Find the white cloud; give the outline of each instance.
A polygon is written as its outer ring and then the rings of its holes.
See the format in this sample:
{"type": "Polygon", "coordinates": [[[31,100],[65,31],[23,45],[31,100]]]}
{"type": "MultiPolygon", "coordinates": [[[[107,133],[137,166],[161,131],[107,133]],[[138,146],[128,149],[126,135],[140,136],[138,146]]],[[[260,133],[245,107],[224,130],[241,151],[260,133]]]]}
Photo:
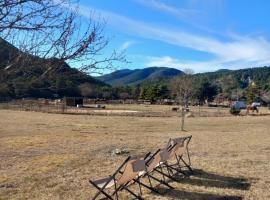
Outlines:
{"type": "MultiPolygon", "coordinates": [[[[211,33],[216,33],[220,35],[223,35],[223,33],[220,33],[215,30],[213,30],[206,26],[202,23],[205,18],[209,17],[208,14],[209,10],[201,9],[202,6],[199,7],[194,5],[198,4],[200,2],[193,2],[193,3],[189,0],[188,1],[188,7],[184,8],[182,7],[169,5],[167,1],[163,2],[160,0],[133,0],[136,2],[140,4],[153,10],[156,10],[174,17],[175,18],[179,20],[200,30],[205,31],[211,33]],[[198,7],[198,9],[194,9],[194,8],[198,7]]],[[[207,8],[214,7],[215,7],[215,11],[220,4],[221,3],[217,3],[223,0],[216,0],[216,2],[213,2],[209,0],[203,0],[203,5],[207,7],[207,8]]]]}
{"type": "MultiPolygon", "coordinates": [[[[160,67],[171,67],[176,68],[180,70],[183,70],[187,68],[193,69],[196,72],[202,72],[215,71],[222,68],[231,69],[238,69],[246,67],[252,67],[256,66],[257,62],[248,61],[228,62],[221,60],[215,59],[207,61],[201,61],[183,60],[175,58],[168,56],[155,57],[153,56],[145,56],[147,57],[142,56],[141,58],[146,61],[145,62],[145,67],[151,67],[155,66],[160,67]]],[[[269,60],[264,60],[259,63],[259,66],[269,65],[270,64],[269,60]]]]}
{"type": "Polygon", "coordinates": [[[136,42],[132,41],[126,41],[120,46],[119,50],[124,51],[122,50],[126,50],[136,42]]]}
{"type": "Polygon", "coordinates": [[[167,13],[176,17],[180,19],[186,20],[190,20],[191,17],[197,17],[203,14],[199,11],[194,9],[188,9],[176,7],[173,7],[160,1],[154,0],[136,0],[134,1],[144,6],[157,10],[167,13]]]}
{"type": "MultiPolygon", "coordinates": [[[[169,62],[172,66],[177,64],[192,65],[202,69],[202,68],[210,65],[215,66],[227,65],[232,66],[258,66],[270,63],[270,43],[262,37],[239,36],[237,37],[228,37],[226,41],[216,39],[212,36],[208,37],[194,34],[180,30],[174,30],[166,27],[158,26],[131,19],[108,11],[100,10],[95,9],[96,13],[100,14],[100,16],[104,17],[108,24],[121,31],[128,34],[142,37],[148,39],[162,41],[162,42],[177,46],[191,49],[208,53],[214,56],[214,58],[208,61],[202,62],[194,60],[193,61],[177,62],[171,60],[167,57],[163,57],[163,61],[169,62]]],[[[92,13],[93,9],[90,7],[80,6],[79,11],[83,16],[89,17],[89,13],[92,13]]],[[[95,20],[99,20],[100,18],[96,16],[95,20]]],[[[125,44],[125,46],[129,46],[129,44],[125,44]]]]}
{"type": "Polygon", "coordinates": [[[146,61],[145,66],[147,67],[151,67],[155,66],[160,67],[171,67],[176,68],[180,70],[183,70],[187,68],[193,69],[194,71],[199,72],[209,71],[209,68],[211,68],[211,70],[215,70],[221,67],[220,63],[214,61],[204,62],[200,62],[192,61],[182,60],[168,56],[155,57],[151,56],[147,56],[145,59],[146,61]]]}
{"type": "Polygon", "coordinates": [[[157,66],[158,67],[171,67],[178,68],[182,67],[182,63],[178,60],[169,56],[163,56],[161,57],[148,57],[148,62],[146,64],[147,67],[157,66]]]}

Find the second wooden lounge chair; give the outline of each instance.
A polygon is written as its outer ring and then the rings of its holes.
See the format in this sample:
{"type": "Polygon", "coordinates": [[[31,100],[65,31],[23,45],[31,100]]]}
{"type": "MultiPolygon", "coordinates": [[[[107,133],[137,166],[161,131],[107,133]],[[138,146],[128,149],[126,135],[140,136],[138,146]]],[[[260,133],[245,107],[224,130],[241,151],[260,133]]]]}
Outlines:
{"type": "Polygon", "coordinates": [[[182,137],[170,139],[168,143],[168,145],[176,145],[175,147],[174,156],[175,154],[176,163],[169,165],[172,167],[178,167],[182,172],[182,168],[187,168],[192,174],[193,172],[191,167],[191,163],[189,150],[188,146],[192,137],[193,136],[185,136],[187,137],[182,137]],[[186,154],[187,159],[184,159],[184,157],[186,154]]]}
{"type": "MultiPolygon", "coordinates": [[[[96,200],[101,194],[102,196],[112,200],[116,199],[118,200],[119,196],[118,197],[118,192],[124,190],[126,191],[134,197],[141,200],[144,199],[140,196],[142,195],[137,194],[131,190],[128,186],[132,181],[133,184],[133,180],[137,178],[141,172],[145,171],[145,162],[144,158],[133,158],[129,156],[115,172],[114,174],[105,178],[93,181],[91,180],[88,181],[99,191],[96,194],[92,199],[92,200],[96,200]],[[106,190],[112,187],[114,191],[110,195],[106,190]]],[[[141,189],[140,192],[141,194],[141,189]]]]}
{"type": "Polygon", "coordinates": [[[161,194],[152,184],[152,180],[153,180],[165,186],[169,189],[174,189],[173,187],[166,182],[165,177],[169,178],[170,179],[174,179],[171,175],[170,177],[169,170],[167,174],[163,169],[167,162],[169,158],[173,156],[174,154],[174,149],[176,145],[175,143],[174,145],[167,148],[162,149],[158,149],[154,154],[148,154],[150,155],[145,158],[146,171],[140,173],[140,176],[135,181],[139,183],[141,185],[155,193],[161,194]],[[148,179],[149,184],[148,186],[146,183],[138,182],[139,180],[140,182],[139,178],[142,178],[145,177],[148,179]],[[162,176],[162,179],[157,178],[154,174],[156,172],[162,176]]]}

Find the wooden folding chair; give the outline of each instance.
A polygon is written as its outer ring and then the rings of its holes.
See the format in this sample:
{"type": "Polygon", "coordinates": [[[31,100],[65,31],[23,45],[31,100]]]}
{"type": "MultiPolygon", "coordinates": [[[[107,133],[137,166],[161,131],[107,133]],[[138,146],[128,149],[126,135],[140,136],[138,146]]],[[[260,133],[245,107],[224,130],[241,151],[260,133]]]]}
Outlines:
{"type": "Polygon", "coordinates": [[[171,167],[175,167],[176,165],[181,171],[182,169],[183,168],[187,168],[192,174],[193,172],[193,171],[191,167],[191,161],[190,157],[189,148],[188,146],[192,137],[193,136],[185,136],[187,137],[182,137],[171,139],[169,140],[168,145],[174,145],[175,143],[175,149],[174,153],[176,161],[176,163],[170,165],[171,167]],[[185,154],[187,156],[187,160],[185,159],[184,158],[185,154]]]}
{"type": "Polygon", "coordinates": [[[142,200],[141,193],[141,188],[140,189],[140,194],[137,194],[132,191],[128,187],[128,185],[132,182],[133,184],[133,180],[137,178],[141,172],[145,171],[145,162],[143,158],[133,158],[129,156],[111,176],[97,180],[94,181],[90,180],[89,181],[98,191],[94,197],[93,196],[92,200],[96,200],[100,195],[102,195],[109,199],[113,200],[114,195],[115,196],[117,200],[119,199],[118,192],[124,190],[131,194],[135,199],[139,199],[142,200]],[[114,190],[112,194],[110,194],[106,191],[104,191],[110,188],[113,188],[114,190]]]}
{"type": "MultiPolygon", "coordinates": [[[[172,186],[167,183],[165,177],[174,180],[174,179],[171,175],[170,177],[169,170],[167,174],[163,169],[165,165],[166,166],[170,167],[170,166],[166,164],[169,158],[173,156],[174,150],[173,150],[176,145],[176,144],[163,149],[159,149],[153,154],[149,154],[149,156],[145,158],[146,171],[142,172],[141,171],[140,178],[145,177],[147,177],[149,184],[150,185],[140,182],[140,186],[141,185],[150,190],[159,194],[161,193],[154,187],[153,188],[152,180],[154,180],[170,189],[174,189],[172,186]],[[162,179],[157,178],[154,174],[155,172],[160,173],[158,174],[162,175],[162,179]]],[[[137,181],[139,180],[134,180],[137,181]]]]}

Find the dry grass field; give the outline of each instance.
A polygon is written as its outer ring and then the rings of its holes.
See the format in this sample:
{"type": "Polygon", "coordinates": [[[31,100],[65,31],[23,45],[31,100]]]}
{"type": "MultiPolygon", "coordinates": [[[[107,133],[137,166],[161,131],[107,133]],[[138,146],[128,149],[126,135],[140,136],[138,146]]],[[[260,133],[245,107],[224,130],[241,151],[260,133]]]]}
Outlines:
{"type": "MultiPolygon", "coordinates": [[[[180,120],[177,116],[167,117],[106,116],[82,115],[68,115],[18,111],[0,110],[0,200],[9,199],[36,199],[40,200],[63,199],[89,199],[96,191],[88,183],[89,178],[95,179],[110,175],[127,156],[112,156],[111,151],[116,148],[128,148],[131,155],[140,155],[164,146],[170,137],[177,137],[187,135],[193,135],[190,145],[192,163],[195,174],[187,178],[178,177],[179,181],[170,183],[176,190],[168,191],[163,195],[157,195],[144,190],[144,199],[156,199],[163,200],[176,199],[199,200],[213,200],[270,199],[270,116],[250,116],[200,117],[186,118],[186,132],[179,131],[180,120]]],[[[124,192],[121,199],[130,199],[124,192]]]]}

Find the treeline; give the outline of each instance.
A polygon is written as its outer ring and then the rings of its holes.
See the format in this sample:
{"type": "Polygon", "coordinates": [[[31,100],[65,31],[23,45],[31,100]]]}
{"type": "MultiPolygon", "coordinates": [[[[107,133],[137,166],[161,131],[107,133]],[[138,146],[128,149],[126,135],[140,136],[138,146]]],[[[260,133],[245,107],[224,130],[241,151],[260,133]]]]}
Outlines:
{"type": "MultiPolygon", "coordinates": [[[[30,67],[37,70],[31,70],[32,76],[23,74],[23,70],[16,71],[11,74],[0,73],[0,78],[1,82],[0,87],[0,97],[19,98],[31,97],[32,98],[60,98],[66,96],[81,96],[89,98],[116,99],[140,99],[155,102],[162,99],[177,99],[177,95],[174,89],[179,82],[175,81],[178,77],[174,78],[161,79],[149,82],[143,82],[138,85],[113,87],[105,84],[68,67],[66,64],[56,70],[47,73],[45,78],[40,78],[40,74],[44,74],[46,70],[36,67],[30,67]]],[[[220,101],[229,100],[244,100],[250,103],[256,101],[264,103],[270,103],[270,67],[263,67],[257,68],[209,73],[198,74],[192,75],[195,83],[191,86],[195,94],[192,99],[193,102],[202,104],[216,99],[220,101]]],[[[186,84],[184,81],[180,84],[186,84]]],[[[24,71],[29,73],[29,70],[24,71]]]]}
{"type": "MultiPolygon", "coordinates": [[[[263,67],[261,68],[256,68],[231,71],[226,71],[210,73],[198,74],[192,75],[195,83],[191,86],[195,94],[192,98],[192,102],[202,104],[207,102],[211,102],[215,99],[221,102],[227,100],[245,100],[247,103],[258,102],[269,104],[270,102],[270,67],[263,67]]],[[[87,97],[111,99],[138,99],[147,100],[154,102],[163,99],[176,99],[177,95],[175,89],[175,85],[180,83],[176,81],[178,77],[174,78],[166,79],[152,82],[147,81],[135,86],[108,87],[97,87],[86,84],[80,86],[81,95],[87,97]]],[[[185,84],[185,82],[181,82],[181,84],[185,84]]]]}
{"type": "MultiPolygon", "coordinates": [[[[81,96],[79,86],[84,83],[90,83],[94,85],[101,86],[106,86],[106,84],[87,75],[77,70],[78,69],[71,68],[64,62],[55,59],[50,60],[46,60],[38,59],[36,60],[32,59],[22,64],[8,65],[2,62],[3,60],[0,59],[0,97],[3,98],[59,98],[65,96],[81,96]]],[[[0,57],[1,59],[1,52],[0,57]]]]}
{"type": "MultiPolygon", "coordinates": [[[[147,100],[153,102],[153,103],[159,100],[166,99],[176,99],[177,95],[174,90],[174,86],[175,82],[173,78],[164,83],[152,83],[142,84],[134,86],[130,86],[110,87],[109,86],[101,87],[90,84],[82,84],[79,88],[82,96],[92,98],[116,99],[136,99],[147,100]]],[[[218,89],[215,85],[211,84],[207,78],[203,78],[199,77],[201,78],[196,78],[196,90],[197,98],[198,102],[202,103],[206,101],[212,101],[218,93],[218,89]]]]}
{"type": "Polygon", "coordinates": [[[216,87],[219,95],[222,94],[222,97],[229,100],[244,100],[250,103],[255,101],[263,103],[270,103],[270,67],[264,67],[256,68],[252,68],[237,70],[231,70],[219,72],[199,74],[195,75],[198,77],[204,77],[208,79],[211,84],[216,87]]]}

